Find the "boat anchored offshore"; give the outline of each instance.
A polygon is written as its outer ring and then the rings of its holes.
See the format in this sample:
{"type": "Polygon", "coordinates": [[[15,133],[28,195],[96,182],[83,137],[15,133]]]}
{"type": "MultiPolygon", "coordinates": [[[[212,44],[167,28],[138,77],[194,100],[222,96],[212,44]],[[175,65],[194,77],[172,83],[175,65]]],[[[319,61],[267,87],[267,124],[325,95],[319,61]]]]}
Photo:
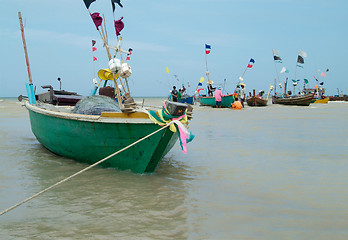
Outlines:
{"type": "MultiPolygon", "coordinates": [[[[276,91],[276,87],[277,85],[275,81],[275,94],[272,97],[272,103],[275,104],[289,105],[304,106],[309,106],[311,103],[314,97],[314,93],[306,93],[305,91],[299,92],[296,96],[295,91],[297,85],[300,80],[296,79],[296,69],[299,68],[303,68],[304,62],[304,58],[306,58],[308,54],[301,50],[299,50],[295,71],[295,79],[292,80],[294,90],[293,91],[293,92],[287,90],[288,81],[288,77],[286,77],[286,81],[284,83],[284,93],[279,93],[276,91]]],[[[276,66],[276,63],[282,63],[282,60],[277,51],[273,49],[273,58],[276,66]]],[[[281,74],[285,73],[289,73],[289,72],[284,66],[280,72],[281,74]]],[[[304,85],[309,82],[308,81],[307,79],[303,79],[304,81],[304,85]]],[[[279,75],[276,67],[276,69],[277,77],[279,82],[279,75]]],[[[282,88],[282,84],[280,82],[278,87],[282,88]]]]}
{"type": "MultiPolygon", "coordinates": [[[[203,86],[203,82],[205,81],[204,77],[201,77],[201,78],[196,89],[197,95],[198,95],[197,99],[199,102],[201,106],[208,106],[215,107],[216,105],[216,101],[214,96],[213,95],[213,91],[216,89],[211,86],[215,83],[210,79],[210,73],[208,69],[207,56],[211,51],[211,45],[207,44],[205,44],[205,54],[206,72],[208,88],[208,94],[202,93],[200,93],[201,91],[205,93],[204,88],[198,88],[202,86],[203,86]]],[[[234,97],[235,96],[229,94],[221,96],[221,107],[226,108],[230,108],[232,103],[234,102],[234,97]]]]}
{"type": "Polygon", "coordinates": [[[290,96],[285,97],[281,96],[272,96],[272,103],[275,104],[289,105],[304,106],[309,106],[311,103],[313,99],[314,95],[312,94],[304,94],[306,95],[290,96]]]}
{"type": "MultiPolygon", "coordinates": [[[[121,56],[120,64],[113,68],[116,61],[115,57],[111,57],[110,48],[107,40],[103,35],[106,31],[102,25],[103,20],[98,13],[90,14],[100,33],[109,57],[109,69],[102,72],[101,81],[110,81],[114,83],[112,90],[103,95],[94,95],[83,98],[75,104],[68,106],[61,106],[53,102],[45,101],[35,95],[31,77],[22,21],[21,14],[19,13],[23,42],[27,64],[29,79],[27,86],[28,101],[25,102],[25,106],[28,110],[32,132],[40,143],[54,153],[69,158],[88,164],[98,163],[100,166],[116,168],[122,170],[130,170],[136,173],[152,173],[160,161],[172,148],[179,139],[183,152],[186,153],[186,144],[192,140],[194,136],[188,131],[187,105],[166,101],[162,107],[153,109],[137,105],[131,97],[127,85],[127,92],[124,84],[131,75],[130,67],[122,61],[122,53],[130,53],[120,48],[121,37],[117,36],[118,44],[115,48],[115,56],[118,52],[121,56]],[[125,95],[121,95],[119,84],[123,87],[125,95]]],[[[93,1],[84,1],[88,10],[93,1]]],[[[116,33],[120,32],[115,23],[116,33]]],[[[91,92],[95,93],[99,85],[91,92]]],[[[55,92],[51,90],[51,94],[55,92]]]]}

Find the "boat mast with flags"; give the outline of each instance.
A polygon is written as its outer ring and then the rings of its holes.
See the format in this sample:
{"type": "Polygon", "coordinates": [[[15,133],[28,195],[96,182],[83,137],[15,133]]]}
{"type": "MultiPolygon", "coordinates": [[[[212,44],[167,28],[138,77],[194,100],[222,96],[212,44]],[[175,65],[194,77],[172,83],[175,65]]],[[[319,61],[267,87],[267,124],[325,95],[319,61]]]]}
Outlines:
{"type": "MultiPolygon", "coordinates": [[[[304,58],[308,57],[307,56],[307,53],[303,51],[300,49],[298,54],[297,59],[295,70],[295,79],[292,80],[294,88],[294,93],[292,94],[295,94],[295,89],[298,84],[299,81],[300,83],[300,80],[296,78],[298,77],[296,76],[297,72],[297,68],[304,68],[304,62],[305,64],[304,58]]],[[[304,79],[304,83],[306,82],[304,79]]]]}
{"type": "Polygon", "coordinates": [[[207,81],[208,85],[211,82],[210,77],[210,73],[208,69],[207,55],[210,54],[211,50],[211,45],[209,44],[205,44],[205,55],[206,71],[206,75],[208,80],[207,81]]]}
{"type": "MultiPolygon", "coordinates": [[[[294,89],[293,91],[293,95],[291,97],[291,92],[290,90],[287,94],[287,85],[288,77],[286,77],[286,81],[284,83],[284,93],[282,94],[277,94],[276,90],[275,90],[275,94],[272,98],[272,103],[277,104],[290,105],[305,106],[309,106],[314,96],[313,94],[304,94],[304,93],[297,96],[295,94],[295,89],[297,85],[299,80],[296,80],[296,69],[295,70],[295,79],[292,80],[294,89]]],[[[305,57],[307,57],[307,54],[301,50],[300,49],[297,60],[296,67],[300,67],[303,68],[304,60],[305,57]]],[[[279,55],[278,51],[277,51],[273,49],[273,58],[275,63],[275,67],[277,75],[279,82],[279,76],[278,71],[276,65],[276,63],[282,63],[282,60],[279,55]]],[[[279,74],[288,73],[290,72],[283,66],[279,74]]],[[[308,81],[309,80],[305,79],[304,79],[305,85],[308,81]]],[[[282,88],[282,86],[280,82],[278,87],[282,88]]],[[[277,84],[275,82],[275,89],[276,89],[277,84]]]]}
{"type": "Polygon", "coordinates": [[[107,32],[105,22],[102,16],[97,12],[91,13],[89,9],[92,3],[97,0],[83,0],[87,9],[104,44],[107,54],[109,61],[109,69],[103,69],[99,70],[98,75],[101,79],[106,81],[110,80],[114,82],[114,86],[116,91],[115,96],[121,109],[125,110],[124,109],[121,92],[121,88],[125,91],[124,95],[125,99],[131,99],[130,95],[130,91],[128,83],[128,79],[132,73],[131,68],[124,60],[122,54],[127,54],[127,60],[133,51],[130,47],[128,51],[126,51],[121,48],[122,37],[120,33],[124,27],[124,23],[122,22],[123,16],[119,20],[115,20],[115,3],[117,3],[120,7],[124,7],[119,0],[111,0],[111,2],[113,13],[113,19],[117,41],[117,45],[113,46],[109,45],[107,32]],[[119,52],[120,56],[120,60],[116,57],[119,52]],[[114,50],[114,54],[111,53],[110,49],[114,50]],[[126,83],[126,88],[124,83],[124,82],[126,83]]]}

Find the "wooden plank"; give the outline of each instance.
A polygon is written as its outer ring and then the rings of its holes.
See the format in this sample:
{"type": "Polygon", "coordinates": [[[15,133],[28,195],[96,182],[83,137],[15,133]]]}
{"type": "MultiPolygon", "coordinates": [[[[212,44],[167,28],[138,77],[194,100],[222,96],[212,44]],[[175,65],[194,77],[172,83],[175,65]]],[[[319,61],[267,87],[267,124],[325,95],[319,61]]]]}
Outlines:
{"type": "Polygon", "coordinates": [[[119,118],[140,118],[149,119],[148,114],[147,114],[143,112],[126,113],[120,112],[102,112],[101,115],[101,117],[119,118]]]}

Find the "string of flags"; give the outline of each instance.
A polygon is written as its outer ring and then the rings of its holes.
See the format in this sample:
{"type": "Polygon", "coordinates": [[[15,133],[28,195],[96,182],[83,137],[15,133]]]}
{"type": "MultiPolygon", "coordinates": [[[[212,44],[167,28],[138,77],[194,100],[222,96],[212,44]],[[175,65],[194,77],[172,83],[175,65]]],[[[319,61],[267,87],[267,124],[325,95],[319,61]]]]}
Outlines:
{"type": "MultiPolygon", "coordinates": [[[[92,52],[94,52],[98,49],[95,47],[96,41],[95,40],[92,40],[92,52]]],[[[93,61],[97,61],[97,59],[94,55],[93,57],[93,61]]]]}

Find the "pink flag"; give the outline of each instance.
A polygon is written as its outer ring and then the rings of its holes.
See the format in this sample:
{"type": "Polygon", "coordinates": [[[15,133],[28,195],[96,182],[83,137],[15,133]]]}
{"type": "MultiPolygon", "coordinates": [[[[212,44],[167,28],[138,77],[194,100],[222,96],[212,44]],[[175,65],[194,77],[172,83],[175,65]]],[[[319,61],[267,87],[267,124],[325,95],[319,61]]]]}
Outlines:
{"type": "Polygon", "coordinates": [[[124,27],[124,23],[122,21],[123,17],[121,17],[121,19],[115,21],[114,26],[115,24],[116,35],[119,36],[121,31],[124,27]]]}
{"type": "Polygon", "coordinates": [[[96,61],[97,59],[97,58],[93,56],[93,61],[96,61]]]}
{"type": "Polygon", "coordinates": [[[97,48],[96,47],[92,47],[92,50],[93,52],[97,50],[97,48]]]}
{"type": "Polygon", "coordinates": [[[325,71],[324,73],[323,71],[321,74],[322,77],[325,77],[326,75],[325,71]]]}

